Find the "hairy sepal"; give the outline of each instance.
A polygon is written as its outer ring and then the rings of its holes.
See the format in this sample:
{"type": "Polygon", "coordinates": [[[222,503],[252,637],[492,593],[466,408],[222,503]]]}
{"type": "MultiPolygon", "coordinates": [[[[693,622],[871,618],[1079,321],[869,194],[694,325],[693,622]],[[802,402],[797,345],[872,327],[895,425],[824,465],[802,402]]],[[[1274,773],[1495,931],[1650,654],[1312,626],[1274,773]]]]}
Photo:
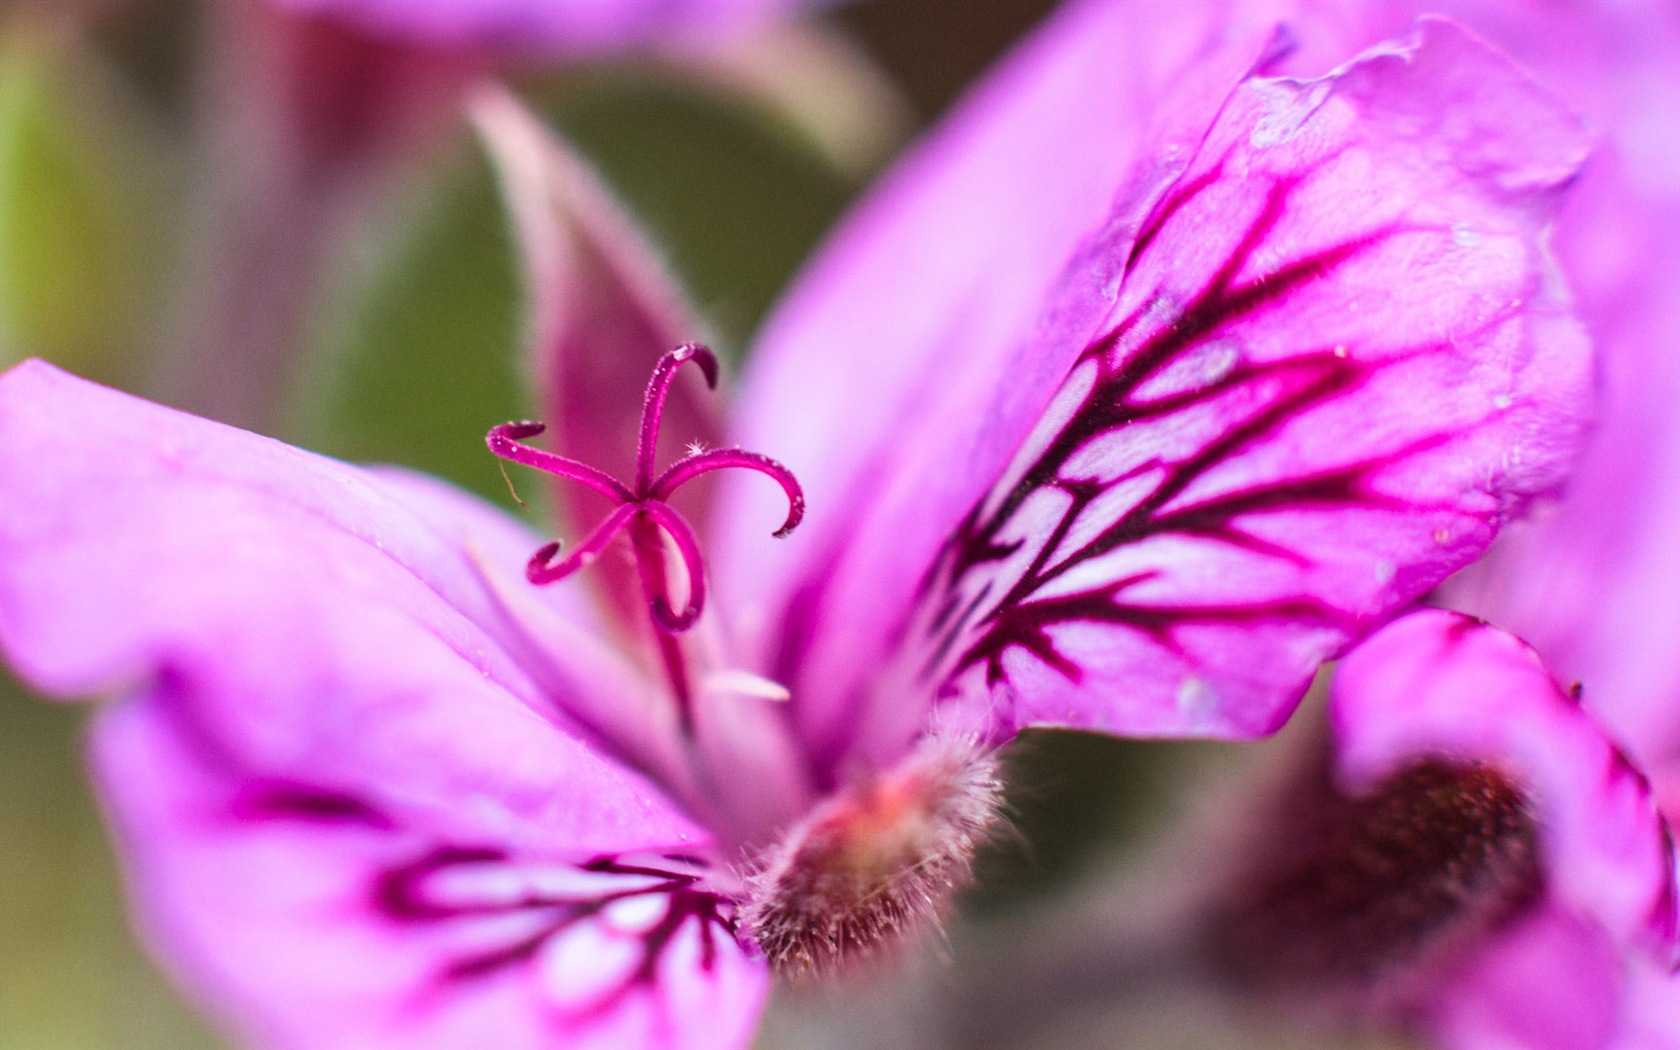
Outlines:
{"type": "Polygon", "coordinates": [[[974,852],[998,830],[1002,801],[998,759],[966,738],[929,738],[899,766],[887,772],[867,775],[817,807],[768,851],[752,878],[741,924],[777,972],[796,981],[839,975],[897,949],[938,925],[957,892],[969,883],[974,852]]]}

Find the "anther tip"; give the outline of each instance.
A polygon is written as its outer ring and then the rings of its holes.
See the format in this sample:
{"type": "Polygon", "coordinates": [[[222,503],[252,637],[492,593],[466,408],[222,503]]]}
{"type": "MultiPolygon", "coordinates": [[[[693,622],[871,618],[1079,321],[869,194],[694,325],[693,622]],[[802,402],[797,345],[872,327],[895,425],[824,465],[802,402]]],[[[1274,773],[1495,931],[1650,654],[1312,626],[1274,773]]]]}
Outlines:
{"type": "Polygon", "coordinates": [[[710,389],[715,389],[719,379],[719,366],[715,354],[702,343],[685,343],[671,352],[671,357],[678,364],[692,359],[700,369],[710,389]]]}
{"type": "Polygon", "coordinates": [[[527,562],[526,575],[529,582],[538,585],[550,582],[549,566],[554,557],[561,550],[561,542],[552,541],[539,548],[527,562]]]}
{"type": "Polygon", "coordinates": [[[516,441],[535,436],[545,432],[546,424],[534,421],[517,421],[501,424],[491,428],[486,437],[487,443],[494,449],[499,442],[516,441]]]}
{"type": "Polygon", "coordinates": [[[802,519],[802,515],[790,515],[788,519],[772,534],[773,538],[780,539],[787,538],[795,529],[800,523],[802,519]]]}
{"type": "Polygon", "coordinates": [[[698,620],[702,610],[699,605],[691,605],[679,615],[673,611],[663,597],[655,597],[650,602],[650,611],[659,626],[669,633],[683,633],[693,627],[698,620]]]}
{"type": "Polygon", "coordinates": [[[801,494],[790,500],[788,514],[782,525],[773,534],[773,538],[782,539],[791,534],[798,525],[802,522],[805,511],[805,502],[801,494]]]}

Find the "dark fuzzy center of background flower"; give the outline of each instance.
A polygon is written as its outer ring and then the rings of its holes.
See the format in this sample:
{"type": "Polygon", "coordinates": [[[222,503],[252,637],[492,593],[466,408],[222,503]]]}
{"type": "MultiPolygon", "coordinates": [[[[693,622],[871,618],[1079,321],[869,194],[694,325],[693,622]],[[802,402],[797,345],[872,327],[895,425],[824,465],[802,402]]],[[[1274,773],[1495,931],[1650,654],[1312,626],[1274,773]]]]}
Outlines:
{"type": "Polygon", "coordinates": [[[1537,825],[1527,795],[1501,771],[1478,762],[1426,756],[1410,762],[1365,793],[1351,796],[1336,788],[1326,766],[1285,801],[1270,827],[1269,846],[1241,876],[1207,935],[1218,969],[1238,985],[1260,989],[1354,989],[1388,979],[1410,977],[1463,956],[1481,936],[1520,915],[1543,890],[1537,825]]]}

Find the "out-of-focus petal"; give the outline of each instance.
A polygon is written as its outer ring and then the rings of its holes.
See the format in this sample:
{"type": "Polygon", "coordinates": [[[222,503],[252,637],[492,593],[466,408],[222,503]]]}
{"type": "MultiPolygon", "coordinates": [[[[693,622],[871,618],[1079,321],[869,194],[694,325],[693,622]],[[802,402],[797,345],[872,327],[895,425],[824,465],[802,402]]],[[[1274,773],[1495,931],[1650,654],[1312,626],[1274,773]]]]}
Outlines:
{"type": "Polygon", "coordinates": [[[1623,972],[1623,992],[1617,1030],[1609,1044],[1612,1050],[1675,1050],[1680,1047],[1680,977],[1670,968],[1656,965],[1640,958],[1628,962],[1623,972]]]}
{"type": "MultiPolygon", "coordinates": [[[[731,906],[694,880],[705,873],[679,854],[704,843],[673,838],[650,854],[646,827],[622,824],[577,850],[560,849],[498,819],[492,801],[463,793],[448,820],[411,823],[369,800],[296,780],[254,779],[202,752],[166,689],[100,714],[94,729],[94,756],[101,796],[115,826],[143,930],[155,951],[198,998],[239,1036],[259,1045],[283,1047],[703,1047],[743,1046],[750,1038],[768,982],[763,962],[748,958],[728,929],[731,906]]],[[[566,801],[573,810],[639,806],[630,784],[602,781],[566,801]]]]}
{"type": "Polygon", "coordinates": [[[604,654],[581,648],[574,661],[563,646],[589,622],[573,597],[543,596],[548,617],[571,626],[540,669],[522,656],[525,645],[486,584],[486,575],[517,579],[526,552],[516,525],[437,483],[435,494],[95,386],[34,361],[0,377],[0,637],[0,646],[23,679],[50,694],[130,693],[166,683],[203,746],[256,775],[283,778],[306,774],[316,785],[373,799],[412,822],[458,810],[464,800],[554,846],[590,850],[598,838],[619,848],[629,827],[658,842],[692,830],[644,781],[601,756],[607,740],[589,741],[568,707],[592,710],[642,687],[604,654]]]}
{"type": "MultiPolygon", "coordinates": [[[[1618,985],[1624,964],[1611,938],[1597,925],[1549,905],[1495,936],[1473,963],[1438,991],[1426,1018],[1436,1045],[1460,1050],[1609,1048],[1619,1045],[1613,1040],[1622,993],[1618,985]]],[[[1652,1050],[1665,1044],[1624,1044],[1652,1050]]]]}
{"type": "Polygon", "coordinates": [[[1605,1050],[1673,1050],[1680,1047],[1680,980],[1666,967],[1645,957],[1619,952],[1603,930],[1555,907],[1547,907],[1498,937],[1467,972],[1458,974],[1440,992],[1429,1019],[1434,1036],[1442,1047],[1474,1050],[1540,1048],[1562,1050],[1590,1047],[1605,1050]]]}
{"type": "Polygon", "coordinates": [[[737,34],[789,12],[817,5],[813,0],[530,0],[274,0],[296,11],[340,17],[376,35],[438,45],[569,56],[686,40],[704,41],[737,34]]]}
{"type": "Polygon", "coordinates": [[[907,101],[867,47],[848,34],[820,21],[783,23],[724,47],[700,49],[669,49],[664,56],[666,69],[693,77],[703,87],[728,91],[773,113],[839,171],[857,179],[870,174],[906,140],[914,121],[907,101]]]}
{"type": "Polygon", "coordinates": [[[1677,941],[1674,856],[1648,784],[1580,706],[1561,693],[1531,648],[1502,631],[1454,613],[1432,610],[1410,615],[1379,632],[1343,659],[1331,686],[1330,711],[1340,775],[1357,791],[1420,755],[1485,762],[1511,775],[1530,794],[1541,834],[1545,891],[1559,906],[1600,926],[1618,946],[1638,946],[1666,959],[1677,941]]]}
{"type": "MultiPolygon", "coordinates": [[[[816,605],[798,685],[840,710],[860,688],[848,668],[879,662],[878,652],[908,634],[897,671],[876,697],[907,732],[918,712],[904,697],[937,693],[947,718],[971,731],[1003,736],[1026,724],[1066,724],[1132,733],[1254,735],[1277,727],[1321,661],[1480,553],[1512,510],[1559,483],[1583,424],[1590,384],[1587,348],[1540,244],[1558,194],[1584,159],[1587,138],[1575,120],[1505,59],[1447,23],[1430,22],[1409,41],[1382,46],[1322,82],[1251,78],[1232,92],[1177,181],[1121,208],[1073,268],[1035,346],[1065,371],[1059,392],[1006,471],[953,515],[947,499],[986,459],[948,449],[940,461],[915,444],[881,480],[816,605]],[[953,530],[939,557],[918,543],[929,518],[953,530]],[[914,619],[906,580],[921,582],[914,619]]],[[[998,440],[1033,369],[1008,369],[969,419],[939,419],[973,445],[998,440]]]]}

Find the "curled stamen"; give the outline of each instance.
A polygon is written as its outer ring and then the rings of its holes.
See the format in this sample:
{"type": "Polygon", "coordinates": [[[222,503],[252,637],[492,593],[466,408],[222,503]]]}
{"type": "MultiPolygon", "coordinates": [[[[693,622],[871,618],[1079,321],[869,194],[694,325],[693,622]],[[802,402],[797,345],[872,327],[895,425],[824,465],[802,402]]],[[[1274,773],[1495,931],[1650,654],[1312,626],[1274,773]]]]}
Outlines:
{"type": "Polygon", "coordinates": [[[778,462],[764,455],[735,448],[695,453],[673,464],[653,483],[649,495],[652,499],[665,500],[679,487],[692,478],[714,470],[737,467],[755,470],[773,479],[781,486],[789,501],[789,509],[786,519],[773,535],[779,538],[787,536],[802,520],[805,505],[802,490],[792,473],[778,462]]]}
{"type": "Polygon", "coordinates": [[[638,494],[644,495],[648,492],[660,423],[665,401],[676,370],[686,361],[693,360],[702,371],[709,388],[715,389],[718,378],[718,365],[715,355],[704,345],[688,342],[665,354],[656,365],[645,394],[638,447],[635,487],[638,494]]]}
{"type": "Polygon", "coordinates": [[[521,439],[538,435],[546,430],[545,424],[527,421],[500,424],[490,430],[486,438],[489,449],[499,457],[582,483],[615,502],[629,502],[635,499],[631,491],[609,475],[585,464],[521,443],[521,439]]]}
{"type": "Polygon", "coordinates": [[[658,559],[659,578],[659,589],[649,588],[650,611],[657,622],[669,633],[681,633],[692,627],[698,620],[703,609],[705,597],[704,568],[697,539],[684,519],[666,504],[650,500],[639,507],[673,542],[684,562],[689,594],[685,609],[679,614],[672,609],[664,590],[663,558],[658,559]]]}
{"type": "Polygon", "coordinates": [[[715,355],[703,345],[687,343],[667,353],[657,362],[646,390],[639,436],[635,482],[633,488],[586,464],[523,443],[545,431],[543,423],[513,421],[490,429],[485,441],[496,456],[582,483],[613,502],[615,510],[581,543],[560,561],[561,544],[547,543],[530,558],[525,574],[534,585],[552,583],[595,561],[619,532],[629,529],[633,541],[643,589],[678,696],[688,696],[681,651],[670,636],[687,630],[699,620],[705,601],[704,567],[695,533],[666,500],[685,482],[704,473],[732,466],[762,472],[780,485],[790,503],[786,519],[774,535],[785,536],[800,523],[805,509],[802,488],[788,469],[769,457],[737,448],[706,451],[696,449],[654,479],[653,463],[664,404],[677,369],[687,361],[696,362],[710,387],[716,388],[719,367],[715,355]],[[665,537],[680,555],[687,577],[688,598],[682,611],[671,608],[665,537]]]}
{"type": "Polygon", "coordinates": [[[596,560],[614,536],[623,529],[638,508],[634,503],[626,503],[617,508],[564,560],[556,564],[548,564],[562,547],[558,540],[545,545],[534,554],[528,563],[526,571],[527,578],[532,584],[543,585],[560,580],[596,560]]]}

